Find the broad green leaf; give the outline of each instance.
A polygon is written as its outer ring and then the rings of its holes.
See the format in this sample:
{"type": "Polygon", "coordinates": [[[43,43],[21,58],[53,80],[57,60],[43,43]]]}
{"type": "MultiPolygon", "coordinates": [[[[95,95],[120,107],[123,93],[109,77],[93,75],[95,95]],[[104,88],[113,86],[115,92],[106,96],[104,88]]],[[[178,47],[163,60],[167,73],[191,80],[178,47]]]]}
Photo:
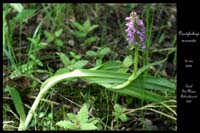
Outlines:
{"type": "Polygon", "coordinates": [[[92,56],[93,57],[97,55],[98,54],[94,51],[90,50],[86,52],[87,57],[88,56],[92,56]]]}
{"type": "Polygon", "coordinates": [[[67,68],[61,68],[57,70],[55,74],[56,75],[62,74],[70,72],[71,71],[67,68]]]}
{"type": "Polygon", "coordinates": [[[24,22],[28,20],[29,18],[33,16],[36,10],[34,9],[24,9],[23,11],[16,16],[15,20],[18,22],[24,22]]]}
{"type": "Polygon", "coordinates": [[[95,63],[96,67],[97,66],[102,64],[102,59],[97,59],[95,63]]]}
{"type": "Polygon", "coordinates": [[[95,36],[92,37],[88,38],[84,41],[85,46],[86,45],[88,45],[96,41],[97,41],[98,38],[95,36]]]}
{"type": "Polygon", "coordinates": [[[159,102],[164,100],[165,99],[164,96],[161,95],[154,92],[145,90],[144,88],[128,87],[126,88],[125,88],[117,90],[110,89],[106,88],[109,90],[114,92],[118,92],[119,94],[123,94],[127,95],[141,99],[148,101],[155,102],[159,102]]]}
{"type": "Polygon", "coordinates": [[[11,3],[10,6],[11,6],[20,13],[22,12],[24,8],[23,8],[22,4],[18,3],[11,3]]]}
{"type": "Polygon", "coordinates": [[[73,123],[72,123],[69,121],[62,120],[64,121],[60,121],[56,123],[57,126],[67,129],[74,129],[74,127],[73,123]]]}
{"type": "Polygon", "coordinates": [[[94,124],[90,123],[81,123],[81,129],[84,130],[97,130],[98,129],[94,124]]]}
{"type": "Polygon", "coordinates": [[[10,75],[9,78],[12,79],[16,78],[17,77],[21,76],[22,73],[21,72],[19,69],[15,69],[10,75]]]}
{"type": "Polygon", "coordinates": [[[89,123],[96,124],[99,122],[96,118],[92,118],[89,120],[91,122],[89,123]]]}
{"type": "Polygon", "coordinates": [[[75,122],[76,118],[77,118],[75,114],[69,113],[67,115],[69,119],[73,122],[75,122]]]}
{"type": "Polygon", "coordinates": [[[20,96],[18,92],[15,88],[11,87],[9,87],[8,90],[9,90],[9,94],[11,95],[13,102],[17,112],[20,117],[20,120],[21,118],[24,123],[25,119],[26,115],[24,110],[23,103],[20,96]]]}
{"type": "Polygon", "coordinates": [[[121,114],[119,117],[119,118],[122,122],[126,122],[128,120],[128,116],[127,118],[126,114],[121,114]]]}
{"type": "Polygon", "coordinates": [[[78,69],[82,68],[89,63],[88,62],[87,60],[79,60],[81,61],[77,61],[74,65],[74,68],[78,69]]]}
{"type": "Polygon", "coordinates": [[[70,60],[69,59],[65,54],[61,52],[57,52],[57,55],[60,57],[61,61],[64,65],[66,67],[70,64],[70,60]]]}
{"type": "Polygon", "coordinates": [[[145,82],[158,85],[162,86],[167,87],[170,89],[175,90],[176,88],[176,87],[175,83],[164,78],[159,77],[149,76],[149,78],[147,78],[146,77],[145,82]]]}
{"type": "Polygon", "coordinates": [[[87,33],[78,31],[74,31],[76,32],[71,33],[78,38],[85,38],[87,35],[87,33]]]}
{"type": "MultiPolygon", "coordinates": [[[[77,60],[79,60],[81,57],[82,56],[75,53],[72,51],[70,51],[70,56],[77,60]]],[[[72,62],[72,61],[71,60],[71,62],[72,62]]]]}
{"type": "Polygon", "coordinates": [[[128,56],[127,55],[123,62],[123,66],[127,68],[131,66],[133,63],[133,59],[131,55],[128,56]]]}
{"type": "Polygon", "coordinates": [[[109,61],[105,63],[95,67],[90,70],[98,70],[96,69],[101,70],[105,70],[114,71],[118,71],[121,67],[122,63],[121,62],[113,61],[109,61]]]}
{"type": "Polygon", "coordinates": [[[52,120],[53,118],[53,114],[51,113],[49,113],[47,117],[49,117],[47,118],[52,120]]]}
{"type": "Polygon", "coordinates": [[[89,32],[90,32],[99,27],[99,25],[93,25],[86,31],[89,32]]]}
{"type": "MultiPolygon", "coordinates": [[[[98,72],[96,73],[98,76],[102,76],[100,75],[103,74],[102,77],[105,77],[103,78],[99,78],[97,81],[97,77],[90,77],[84,78],[86,77],[82,78],[87,81],[92,83],[96,83],[102,86],[107,87],[105,88],[111,91],[118,92],[118,93],[127,95],[139,98],[139,99],[143,99],[149,101],[157,102],[161,101],[165,99],[162,95],[155,93],[151,91],[146,90],[143,88],[138,88],[134,86],[134,83],[133,83],[129,86],[125,88],[117,90],[109,89],[110,86],[111,88],[114,84],[108,82],[115,80],[116,82],[117,80],[119,85],[121,83],[127,80],[129,76],[127,75],[125,78],[124,76],[126,75],[122,76],[123,74],[117,74],[113,72],[109,72],[105,73],[102,71],[98,70],[98,72]],[[123,77],[122,80],[120,76],[121,76],[123,77]],[[95,79],[95,80],[92,79],[96,78],[95,79]],[[119,79],[119,80],[116,79],[120,78],[119,79]],[[124,81],[124,77],[125,79],[124,81]]],[[[145,81],[145,80],[142,79],[143,84],[147,83],[145,81]]],[[[165,91],[167,90],[163,90],[161,91],[165,91]]],[[[137,80],[133,81],[136,82],[136,81],[137,80]]]]}
{"type": "Polygon", "coordinates": [[[58,37],[62,34],[63,30],[64,29],[61,29],[59,30],[54,33],[56,37],[58,37]]]}
{"type": "Polygon", "coordinates": [[[36,59],[35,62],[37,65],[43,67],[43,65],[42,61],[41,61],[38,59],[36,59]]]}
{"type": "Polygon", "coordinates": [[[38,118],[40,118],[44,117],[46,113],[44,112],[40,112],[38,118]]]}
{"type": "Polygon", "coordinates": [[[78,118],[80,122],[80,123],[84,123],[88,122],[88,109],[86,104],[84,104],[78,113],[78,118]]]}
{"type": "MultiPolygon", "coordinates": [[[[139,88],[142,88],[154,90],[158,90],[163,92],[167,91],[171,92],[175,92],[175,88],[176,88],[174,83],[167,80],[163,78],[157,78],[153,76],[145,75],[146,76],[142,75],[132,83],[129,85],[132,86],[139,88]],[[163,82],[159,83],[160,79],[161,80],[168,82],[170,84],[166,84],[163,82]]],[[[112,84],[119,84],[125,82],[128,77],[128,74],[127,77],[124,77],[125,75],[124,76],[119,78],[119,79],[116,77],[110,78],[104,77],[106,78],[96,77],[87,77],[86,80],[88,80],[88,82],[100,84],[111,84],[110,86],[112,86],[112,84]]],[[[85,78],[83,78],[84,79],[85,81],[85,78]]],[[[122,73],[121,74],[122,76],[122,73]]]]}
{"type": "Polygon", "coordinates": [[[37,46],[38,42],[36,39],[31,38],[27,38],[27,40],[28,40],[33,44],[36,46],[37,46]]]}
{"type": "Polygon", "coordinates": [[[108,47],[104,48],[103,48],[98,51],[98,52],[100,56],[104,56],[110,52],[110,48],[108,47]]]}
{"type": "Polygon", "coordinates": [[[115,112],[121,113],[122,111],[122,109],[120,105],[119,104],[115,104],[114,107],[115,112]]]}
{"type": "Polygon", "coordinates": [[[55,44],[58,48],[59,47],[63,46],[63,41],[59,39],[57,39],[55,40],[55,44]]]}
{"type": "Polygon", "coordinates": [[[89,29],[91,25],[91,23],[89,19],[88,19],[84,22],[83,27],[84,27],[84,31],[88,31],[86,30],[89,29]]]}
{"type": "Polygon", "coordinates": [[[49,44],[45,42],[40,42],[39,45],[39,47],[43,48],[49,44]]]}
{"type": "Polygon", "coordinates": [[[47,38],[47,42],[50,42],[54,40],[55,38],[54,34],[51,33],[47,31],[44,31],[44,34],[47,38]]]}
{"type": "Polygon", "coordinates": [[[10,75],[10,78],[13,79],[18,77],[22,75],[21,74],[27,73],[25,74],[31,74],[33,72],[33,68],[35,64],[35,61],[33,60],[31,61],[26,64],[24,64],[20,66],[19,65],[17,70],[16,68],[10,75]]]}
{"type": "Polygon", "coordinates": [[[74,21],[74,22],[71,23],[80,31],[84,31],[84,27],[79,23],[74,21]]]}
{"type": "Polygon", "coordinates": [[[138,82],[134,82],[134,86],[139,87],[139,88],[142,87],[148,89],[155,90],[159,90],[165,92],[163,91],[175,92],[176,86],[174,82],[168,80],[163,78],[155,77],[152,76],[148,78],[143,77],[145,76],[140,76],[140,80],[135,80],[138,82]],[[147,84],[143,84],[143,83],[145,79],[145,83],[147,84]]]}

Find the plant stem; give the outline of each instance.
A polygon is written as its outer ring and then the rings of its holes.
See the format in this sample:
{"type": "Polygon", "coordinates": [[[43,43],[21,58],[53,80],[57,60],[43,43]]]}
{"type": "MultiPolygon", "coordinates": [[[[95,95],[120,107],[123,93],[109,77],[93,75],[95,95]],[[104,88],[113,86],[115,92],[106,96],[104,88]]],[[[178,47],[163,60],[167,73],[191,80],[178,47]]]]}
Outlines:
{"type": "Polygon", "coordinates": [[[132,74],[125,83],[112,87],[110,88],[113,89],[119,89],[123,88],[127,86],[134,80],[135,80],[137,71],[138,71],[138,66],[139,52],[139,46],[137,46],[135,47],[134,60],[134,70],[132,74]]]}

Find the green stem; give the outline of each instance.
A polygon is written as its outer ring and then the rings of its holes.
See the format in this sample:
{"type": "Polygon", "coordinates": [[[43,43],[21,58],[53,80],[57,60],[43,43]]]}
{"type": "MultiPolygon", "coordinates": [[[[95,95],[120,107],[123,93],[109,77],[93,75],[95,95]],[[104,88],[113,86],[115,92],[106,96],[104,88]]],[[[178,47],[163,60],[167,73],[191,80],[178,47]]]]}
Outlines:
{"type": "Polygon", "coordinates": [[[139,52],[139,46],[136,46],[135,48],[134,63],[134,70],[132,74],[128,79],[127,81],[122,84],[112,87],[110,88],[113,89],[120,89],[125,87],[129,85],[132,81],[136,79],[137,76],[136,75],[138,70],[138,66],[139,52]]]}

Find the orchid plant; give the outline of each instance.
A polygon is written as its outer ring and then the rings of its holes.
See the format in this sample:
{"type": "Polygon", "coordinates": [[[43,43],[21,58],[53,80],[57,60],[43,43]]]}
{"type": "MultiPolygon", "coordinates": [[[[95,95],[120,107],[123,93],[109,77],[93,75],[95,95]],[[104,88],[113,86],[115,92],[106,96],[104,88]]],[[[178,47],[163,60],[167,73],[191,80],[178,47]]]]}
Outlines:
{"type": "Polygon", "coordinates": [[[128,95],[134,97],[148,101],[153,102],[160,102],[165,100],[164,94],[165,92],[174,93],[175,91],[175,83],[163,78],[152,76],[148,74],[143,74],[143,72],[147,70],[151,66],[160,64],[166,61],[168,57],[160,61],[148,64],[138,69],[139,53],[139,49],[145,50],[145,37],[146,39],[145,31],[146,33],[145,25],[143,20],[139,18],[139,15],[135,12],[131,12],[129,17],[125,18],[127,28],[125,31],[127,34],[127,39],[129,44],[135,46],[134,53],[134,68],[132,73],[124,73],[119,71],[122,65],[121,62],[110,61],[90,69],[77,69],[71,72],[67,72],[60,74],[55,75],[46,80],[41,86],[40,91],[31,108],[25,120],[20,122],[18,130],[26,130],[37,108],[40,101],[50,89],[55,85],[65,80],[72,80],[75,78],[79,78],[85,81],[90,83],[94,83],[104,87],[108,90],[122,94],[128,95]]]}

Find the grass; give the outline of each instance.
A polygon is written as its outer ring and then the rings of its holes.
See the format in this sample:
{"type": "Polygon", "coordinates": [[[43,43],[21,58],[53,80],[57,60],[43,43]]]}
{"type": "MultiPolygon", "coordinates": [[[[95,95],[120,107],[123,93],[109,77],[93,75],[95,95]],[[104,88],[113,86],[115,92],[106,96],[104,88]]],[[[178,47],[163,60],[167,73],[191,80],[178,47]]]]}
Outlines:
{"type": "MultiPolygon", "coordinates": [[[[3,80],[3,130],[17,130],[19,125],[20,118],[12,101],[13,96],[9,94],[6,87],[14,87],[18,92],[22,100],[26,115],[38,93],[42,82],[60,70],[60,73],[74,70],[78,67],[84,68],[90,68],[108,61],[119,61],[123,62],[125,58],[130,55],[134,56],[132,48],[127,44],[125,31],[125,17],[129,15],[130,11],[136,10],[145,21],[147,32],[147,50],[142,52],[142,56],[139,56],[139,66],[163,59],[169,55],[169,58],[161,65],[157,66],[153,66],[145,73],[156,77],[160,77],[174,81],[176,81],[176,25],[174,25],[176,14],[176,4],[170,4],[96,4],[22,4],[17,7],[13,7],[8,3],[3,5],[3,71],[4,75],[3,80]],[[91,26],[98,25],[98,27],[87,33],[86,38],[80,38],[72,34],[78,30],[73,27],[73,22],[84,24],[85,20],[90,20],[91,26]],[[93,36],[97,37],[97,41],[91,41],[85,45],[84,41],[93,36]],[[88,50],[97,52],[97,56],[88,56],[88,50]],[[109,48],[106,53],[100,52],[105,48],[109,48]],[[23,11],[17,11],[22,5],[23,11]],[[47,34],[52,35],[52,40],[47,34]],[[61,57],[58,53],[63,53],[61,57]],[[62,30],[61,34],[57,33],[62,30]],[[72,50],[75,54],[70,53],[72,50]]],[[[60,128],[55,123],[62,120],[68,120],[67,113],[77,113],[85,102],[90,106],[89,117],[93,117],[98,118],[99,122],[97,126],[99,130],[176,130],[176,94],[169,92],[161,92],[154,90],[152,91],[169,99],[160,103],[151,102],[132,97],[126,100],[128,96],[106,90],[104,87],[75,79],[76,80],[62,82],[53,87],[41,101],[36,111],[33,119],[28,127],[28,130],[59,130],[60,128]],[[117,104],[126,108],[128,120],[124,122],[116,119],[114,115],[114,106],[117,104]]],[[[131,65],[121,71],[131,72],[131,65]]]]}

